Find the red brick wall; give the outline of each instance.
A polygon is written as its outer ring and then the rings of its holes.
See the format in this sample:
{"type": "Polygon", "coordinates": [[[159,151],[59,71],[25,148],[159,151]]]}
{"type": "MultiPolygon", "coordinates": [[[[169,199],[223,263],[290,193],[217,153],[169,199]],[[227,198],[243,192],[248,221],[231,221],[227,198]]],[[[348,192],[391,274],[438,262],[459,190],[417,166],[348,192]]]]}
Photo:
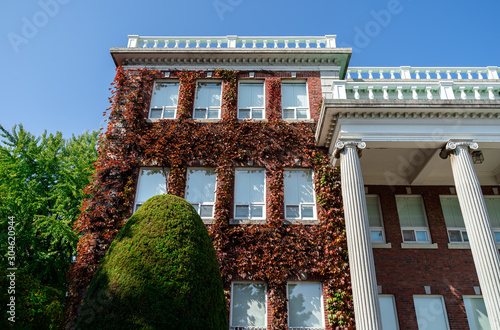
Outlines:
{"type": "MultiPolygon", "coordinates": [[[[462,295],[474,295],[473,286],[479,286],[471,251],[467,249],[460,250],[448,249],[449,240],[440,202],[439,195],[450,195],[450,187],[411,187],[411,193],[421,195],[424,202],[432,243],[438,243],[438,249],[401,249],[402,238],[396,204],[395,195],[402,194],[407,194],[406,187],[400,186],[396,188],[387,186],[368,186],[368,193],[379,195],[382,211],[387,242],[392,244],[392,249],[374,249],[375,265],[378,285],[382,286],[382,293],[394,295],[401,329],[417,329],[417,321],[413,301],[413,294],[425,294],[424,286],[430,286],[432,295],[443,295],[451,329],[468,329],[468,325],[462,295]]],[[[493,194],[492,187],[483,187],[483,193],[488,196],[493,194]]]]}

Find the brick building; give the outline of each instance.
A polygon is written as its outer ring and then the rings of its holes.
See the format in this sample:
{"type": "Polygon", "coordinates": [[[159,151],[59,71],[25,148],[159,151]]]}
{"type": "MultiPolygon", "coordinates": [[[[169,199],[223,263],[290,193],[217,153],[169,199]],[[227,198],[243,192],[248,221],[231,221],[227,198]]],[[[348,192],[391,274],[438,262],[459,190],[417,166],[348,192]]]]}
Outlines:
{"type": "Polygon", "coordinates": [[[112,127],[122,136],[134,131],[131,168],[123,172],[132,192],[127,198],[134,204],[122,213],[127,217],[149,197],[163,193],[177,194],[192,203],[211,232],[220,262],[227,296],[231,329],[264,329],[268,328],[315,329],[352,325],[352,310],[359,329],[435,329],[475,329],[500,328],[500,261],[497,244],[500,240],[500,82],[498,68],[425,68],[403,67],[377,68],[349,67],[351,49],[336,48],[335,37],[149,37],[129,36],[128,47],[110,49],[112,57],[124,76],[112,114],[112,127]],[[340,166],[340,186],[333,169],[340,166]]]}

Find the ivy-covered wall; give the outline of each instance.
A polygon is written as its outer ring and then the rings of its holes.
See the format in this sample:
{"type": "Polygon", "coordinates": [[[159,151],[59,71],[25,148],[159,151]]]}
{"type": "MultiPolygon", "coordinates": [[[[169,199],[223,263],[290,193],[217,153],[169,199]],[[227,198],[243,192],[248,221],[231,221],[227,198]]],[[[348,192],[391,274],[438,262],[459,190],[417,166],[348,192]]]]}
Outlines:
{"type": "MultiPolygon", "coordinates": [[[[237,93],[238,79],[248,74],[225,70],[217,70],[211,79],[223,79],[221,120],[216,122],[200,122],[192,119],[196,79],[207,78],[204,72],[183,71],[171,72],[170,77],[179,79],[180,83],[177,118],[173,120],[161,120],[151,123],[146,120],[154,81],[164,76],[162,72],[144,69],[129,71],[117,68],[108,128],[102,135],[96,172],[87,190],[89,196],[82,208],[83,212],[76,226],[82,234],[78,248],[78,255],[69,275],[71,287],[65,323],[70,326],[75,319],[89,283],[107,249],[132,212],[138,170],[139,166],[159,166],[169,168],[168,193],[184,197],[187,167],[214,167],[217,174],[217,185],[214,223],[208,227],[219,260],[229,306],[231,280],[261,280],[267,283],[270,311],[268,327],[272,329],[287,329],[286,283],[291,280],[299,280],[305,273],[309,280],[322,281],[327,300],[328,322],[330,328],[354,326],[346,241],[338,173],[328,165],[325,149],[315,147],[314,140],[316,121],[290,122],[281,120],[281,78],[285,73],[259,72],[255,76],[265,80],[266,92],[266,121],[237,121],[237,93]],[[234,173],[236,167],[246,167],[249,159],[254,160],[253,167],[266,168],[266,194],[267,224],[230,225],[229,220],[232,216],[234,173]],[[295,159],[301,159],[300,167],[314,169],[319,225],[291,225],[284,222],[283,170],[296,167],[295,159]]],[[[296,75],[308,81],[311,118],[317,119],[321,92],[320,79],[317,72],[303,72],[296,75]]]]}

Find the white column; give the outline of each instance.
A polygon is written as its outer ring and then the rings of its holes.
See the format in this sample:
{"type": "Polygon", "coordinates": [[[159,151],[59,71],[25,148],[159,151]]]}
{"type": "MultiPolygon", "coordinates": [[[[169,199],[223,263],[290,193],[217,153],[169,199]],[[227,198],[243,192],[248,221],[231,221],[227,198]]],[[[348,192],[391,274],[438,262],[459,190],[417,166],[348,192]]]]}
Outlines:
{"type": "Polygon", "coordinates": [[[349,259],[356,325],[357,329],[369,330],[376,329],[382,329],[381,316],[377,290],[377,285],[368,218],[364,187],[358,154],[358,149],[365,149],[366,143],[359,141],[337,141],[336,146],[336,154],[340,153],[341,184],[346,230],[349,259]]]}
{"type": "Polygon", "coordinates": [[[492,329],[500,329],[500,257],[485,204],[484,198],[473,165],[469,150],[478,148],[477,143],[460,141],[460,142],[449,141],[445,148],[450,152],[452,169],[457,193],[467,232],[475,265],[489,320],[492,329]]]}

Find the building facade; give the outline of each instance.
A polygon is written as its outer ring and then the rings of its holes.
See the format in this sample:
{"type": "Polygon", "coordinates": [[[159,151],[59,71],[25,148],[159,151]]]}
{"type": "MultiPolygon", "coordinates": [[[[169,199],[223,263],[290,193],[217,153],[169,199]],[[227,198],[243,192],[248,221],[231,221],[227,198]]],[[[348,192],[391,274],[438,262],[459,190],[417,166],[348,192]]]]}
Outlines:
{"type": "Polygon", "coordinates": [[[88,202],[78,225],[83,234],[73,272],[70,315],[76,313],[79,300],[105,251],[124,222],[145,200],[156,194],[169,193],[183,197],[193,205],[207,226],[219,259],[226,292],[230,329],[320,329],[355,326],[360,329],[481,329],[500,329],[500,259],[497,248],[500,241],[500,83],[498,67],[476,68],[349,68],[351,49],[336,48],[335,36],[313,37],[151,37],[129,36],[128,47],[110,49],[117,68],[113,105],[93,187],[94,195],[88,202]]]}

